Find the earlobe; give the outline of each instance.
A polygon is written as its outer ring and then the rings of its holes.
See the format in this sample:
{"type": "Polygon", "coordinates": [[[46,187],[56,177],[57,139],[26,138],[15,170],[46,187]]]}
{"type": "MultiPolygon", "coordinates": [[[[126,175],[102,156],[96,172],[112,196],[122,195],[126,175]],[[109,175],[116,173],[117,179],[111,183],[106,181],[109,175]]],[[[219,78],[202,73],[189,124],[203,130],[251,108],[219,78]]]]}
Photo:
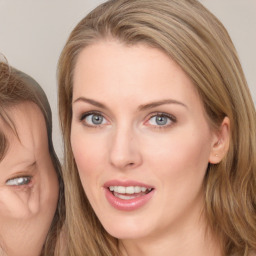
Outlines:
{"type": "Polygon", "coordinates": [[[209,158],[209,163],[213,164],[217,164],[220,163],[227,153],[229,148],[230,138],[230,121],[228,117],[226,117],[224,118],[219,130],[215,132],[215,134],[213,140],[211,151],[209,158]]]}

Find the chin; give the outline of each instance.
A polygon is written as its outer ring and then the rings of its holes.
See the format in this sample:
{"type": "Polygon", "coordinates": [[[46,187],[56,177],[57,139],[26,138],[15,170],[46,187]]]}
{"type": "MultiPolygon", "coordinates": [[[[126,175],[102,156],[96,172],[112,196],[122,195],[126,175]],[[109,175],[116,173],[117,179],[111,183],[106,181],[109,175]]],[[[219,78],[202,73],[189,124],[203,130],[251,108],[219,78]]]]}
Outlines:
{"type": "Polygon", "coordinates": [[[120,240],[138,239],[145,237],[147,233],[142,231],[141,230],[137,232],[138,231],[126,230],[128,229],[124,229],[120,230],[107,230],[108,233],[112,236],[120,240]]]}
{"type": "Polygon", "coordinates": [[[126,218],[123,218],[119,221],[113,221],[110,223],[106,223],[102,222],[103,225],[106,231],[112,236],[118,239],[138,239],[149,235],[152,231],[150,227],[152,226],[148,224],[150,223],[150,221],[144,222],[140,220],[135,221],[134,218],[130,220],[126,218]]]}

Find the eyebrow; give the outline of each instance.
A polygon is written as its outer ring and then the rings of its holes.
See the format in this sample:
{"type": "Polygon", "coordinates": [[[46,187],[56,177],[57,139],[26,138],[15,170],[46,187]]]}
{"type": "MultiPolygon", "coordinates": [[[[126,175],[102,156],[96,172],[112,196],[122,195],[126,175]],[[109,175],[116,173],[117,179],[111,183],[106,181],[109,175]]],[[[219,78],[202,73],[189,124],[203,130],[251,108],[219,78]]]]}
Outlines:
{"type": "Polygon", "coordinates": [[[30,170],[35,167],[36,163],[36,161],[32,161],[34,162],[29,163],[31,162],[21,162],[16,165],[17,166],[18,164],[19,168],[21,165],[22,169],[30,170]]]}
{"type": "Polygon", "coordinates": [[[97,101],[83,97],[81,97],[77,98],[74,102],[73,100],[73,104],[77,102],[83,102],[88,103],[95,106],[100,108],[107,109],[107,107],[103,104],[97,101]]]}
{"type": "Polygon", "coordinates": [[[157,107],[162,105],[169,104],[175,104],[180,105],[186,108],[189,108],[185,104],[179,101],[171,99],[164,99],[166,100],[157,101],[149,103],[144,105],[140,105],[139,108],[140,112],[141,111],[157,107]]]}
{"type": "MultiPolygon", "coordinates": [[[[162,100],[149,103],[141,105],[138,107],[139,111],[144,111],[148,109],[154,108],[162,105],[169,104],[176,104],[182,106],[186,108],[189,108],[185,104],[179,101],[171,99],[164,99],[166,100],[162,100]]],[[[88,103],[95,106],[100,108],[107,109],[107,107],[103,104],[97,101],[83,97],[80,97],[73,101],[73,104],[77,102],[83,102],[88,103]]]]}
{"type": "Polygon", "coordinates": [[[31,168],[35,166],[36,165],[36,161],[34,161],[34,162],[26,166],[29,168],[31,168]]]}
{"type": "Polygon", "coordinates": [[[14,179],[13,178],[20,175],[25,176],[27,173],[28,175],[34,173],[35,169],[34,167],[35,167],[37,163],[36,161],[30,162],[26,162],[22,161],[15,164],[15,165],[10,168],[9,172],[12,173],[12,177],[8,178],[10,179],[14,179]]]}

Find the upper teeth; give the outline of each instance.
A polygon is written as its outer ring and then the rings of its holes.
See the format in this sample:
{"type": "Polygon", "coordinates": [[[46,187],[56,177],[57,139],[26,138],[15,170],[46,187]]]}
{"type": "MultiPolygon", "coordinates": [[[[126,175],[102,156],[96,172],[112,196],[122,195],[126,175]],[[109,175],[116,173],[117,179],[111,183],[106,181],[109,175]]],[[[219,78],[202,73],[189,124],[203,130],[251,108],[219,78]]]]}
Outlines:
{"type": "Polygon", "coordinates": [[[143,192],[147,192],[145,191],[147,190],[151,191],[153,189],[144,187],[136,186],[130,186],[126,187],[122,186],[111,186],[109,187],[110,191],[111,191],[122,194],[131,194],[143,192]]]}

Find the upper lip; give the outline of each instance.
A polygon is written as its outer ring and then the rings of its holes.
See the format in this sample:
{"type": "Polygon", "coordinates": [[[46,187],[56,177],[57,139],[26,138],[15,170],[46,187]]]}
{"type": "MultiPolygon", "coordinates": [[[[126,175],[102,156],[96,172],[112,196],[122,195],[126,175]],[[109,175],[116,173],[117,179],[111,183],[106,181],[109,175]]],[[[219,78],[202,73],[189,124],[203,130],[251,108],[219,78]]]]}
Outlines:
{"type": "Polygon", "coordinates": [[[104,187],[107,188],[111,186],[122,186],[127,187],[132,186],[136,186],[148,188],[154,188],[154,187],[148,184],[144,184],[144,183],[132,180],[111,180],[104,183],[104,187]]]}

